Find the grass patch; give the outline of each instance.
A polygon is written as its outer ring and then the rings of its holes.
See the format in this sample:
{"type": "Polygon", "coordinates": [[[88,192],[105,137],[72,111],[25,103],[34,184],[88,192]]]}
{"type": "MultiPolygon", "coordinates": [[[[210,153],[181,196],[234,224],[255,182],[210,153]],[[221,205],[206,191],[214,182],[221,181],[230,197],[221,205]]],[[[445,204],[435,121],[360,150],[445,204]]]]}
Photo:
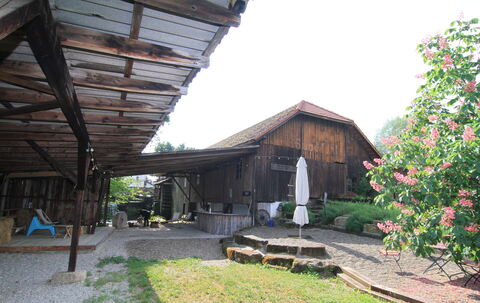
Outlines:
{"type": "Polygon", "coordinates": [[[110,283],[122,282],[123,281],[127,278],[127,274],[120,272],[108,272],[105,276],[97,279],[93,284],[96,289],[98,289],[104,286],[105,284],[110,283]]]}
{"type": "Polygon", "coordinates": [[[199,259],[193,258],[174,260],[152,261],[145,261],[135,258],[129,258],[127,263],[130,288],[134,300],[140,302],[340,302],[358,302],[362,303],[373,302],[383,302],[369,295],[360,293],[347,288],[335,279],[319,279],[317,274],[310,273],[302,274],[296,274],[256,265],[248,265],[232,263],[227,266],[206,266],[201,264],[199,259]]]}
{"type": "Polygon", "coordinates": [[[117,256],[113,257],[109,257],[101,259],[100,260],[96,267],[101,268],[109,264],[122,264],[126,262],[127,261],[124,257],[120,256],[117,256]]]}

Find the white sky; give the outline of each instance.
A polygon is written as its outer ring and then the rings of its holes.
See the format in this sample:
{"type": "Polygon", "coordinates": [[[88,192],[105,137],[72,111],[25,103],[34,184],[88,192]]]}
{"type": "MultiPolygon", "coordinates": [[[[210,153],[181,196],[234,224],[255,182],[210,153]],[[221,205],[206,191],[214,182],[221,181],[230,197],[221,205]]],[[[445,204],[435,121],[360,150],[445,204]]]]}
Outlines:
{"type": "Polygon", "coordinates": [[[188,147],[204,148],[269,117],[303,100],[308,101],[354,120],[367,136],[372,140],[376,132],[387,120],[403,114],[405,108],[415,96],[415,91],[421,82],[414,76],[426,70],[415,46],[426,36],[442,32],[463,12],[466,19],[480,16],[480,0],[405,0],[401,1],[383,0],[345,0],[341,1],[295,0],[251,0],[238,28],[232,28],[212,55],[209,68],[201,71],[190,85],[188,95],[181,98],[170,116],[170,123],[159,130],[158,139],[177,145],[184,142],[188,147]]]}

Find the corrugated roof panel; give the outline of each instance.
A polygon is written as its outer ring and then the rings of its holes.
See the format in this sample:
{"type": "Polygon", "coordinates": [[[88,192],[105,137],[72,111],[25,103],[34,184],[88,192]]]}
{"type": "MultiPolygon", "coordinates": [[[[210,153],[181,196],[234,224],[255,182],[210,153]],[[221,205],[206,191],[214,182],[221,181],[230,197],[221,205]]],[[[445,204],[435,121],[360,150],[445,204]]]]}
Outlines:
{"type": "Polygon", "coordinates": [[[143,61],[135,61],[134,64],[134,70],[139,69],[144,71],[148,71],[161,73],[165,73],[173,75],[185,76],[185,77],[190,73],[191,69],[192,68],[177,67],[170,65],[159,64],[151,63],[147,63],[143,61]]]}
{"type": "Polygon", "coordinates": [[[64,23],[73,25],[80,26],[99,31],[128,37],[130,32],[130,25],[122,23],[101,19],[103,18],[88,16],[84,15],[67,11],[57,10],[55,14],[58,21],[64,23]]]}
{"type": "Polygon", "coordinates": [[[168,46],[174,48],[181,47],[181,48],[197,50],[203,51],[208,45],[208,42],[198,40],[179,36],[173,34],[156,31],[148,29],[142,27],[140,30],[139,37],[141,39],[146,39],[151,41],[155,41],[157,45],[158,44],[168,46]]]}
{"type": "Polygon", "coordinates": [[[145,7],[143,12],[144,16],[154,17],[155,18],[164,20],[183,25],[187,25],[192,27],[209,31],[214,32],[218,31],[218,26],[213,25],[177,16],[168,14],[160,11],[151,9],[147,7],[145,7]]]}
{"type": "Polygon", "coordinates": [[[133,11],[133,3],[127,1],[111,0],[84,0],[82,1],[87,2],[95,4],[100,4],[111,8],[120,9],[128,11],[133,11]]]}
{"type": "Polygon", "coordinates": [[[200,29],[163,20],[147,16],[142,17],[141,27],[143,28],[166,33],[170,33],[176,35],[198,40],[204,41],[208,41],[212,39],[215,33],[213,32],[200,29]]]}
{"type": "Polygon", "coordinates": [[[107,6],[101,4],[93,3],[87,1],[75,0],[76,1],[68,0],[55,0],[55,9],[57,10],[66,11],[82,15],[87,16],[97,17],[102,19],[107,20],[118,22],[126,24],[130,24],[132,17],[132,10],[123,10],[107,6]]]}
{"type": "Polygon", "coordinates": [[[146,76],[132,75],[131,77],[132,79],[143,80],[148,81],[161,83],[173,85],[177,85],[181,86],[183,83],[182,79],[181,81],[177,80],[167,79],[167,77],[163,77],[162,75],[153,77],[146,76]]]}

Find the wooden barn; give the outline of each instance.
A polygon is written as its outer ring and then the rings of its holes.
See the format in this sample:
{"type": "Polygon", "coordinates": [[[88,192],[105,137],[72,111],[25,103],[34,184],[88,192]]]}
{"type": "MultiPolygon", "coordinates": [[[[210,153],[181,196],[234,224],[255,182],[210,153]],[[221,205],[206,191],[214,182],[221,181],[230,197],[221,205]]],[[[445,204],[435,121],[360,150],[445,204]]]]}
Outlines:
{"type": "MultiPolygon", "coordinates": [[[[152,169],[148,173],[155,173],[159,168],[147,163],[151,157],[143,157],[141,153],[171,112],[199,71],[209,66],[209,58],[231,27],[238,27],[248,1],[241,0],[0,0],[0,235],[0,243],[10,240],[11,225],[26,225],[35,213],[33,209],[41,209],[53,220],[73,227],[68,270],[75,271],[81,225],[89,225],[88,232],[93,233],[100,218],[101,210],[106,208],[110,177],[138,175],[146,168],[152,169]]],[[[168,156],[164,163],[172,163],[168,156]]]]}
{"type": "MultiPolygon", "coordinates": [[[[321,198],[326,191],[330,197],[343,197],[351,190],[352,185],[359,181],[366,172],[362,162],[380,157],[379,153],[369,140],[352,120],[308,102],[303,101],[210,147],[214,150],[227,150],[233,148],[252,148],[249,154],[243,155],[228,161],[205,167],[199,172],[173,175],[173,191],[178,193],[173,199],[174,209],[180,209],[179,205],[189,205],[188,211],[211,211],[222,214],[227,213],[242,215],[248,215],[254,212],[258,206],[265,208],[265,203],[293,200],[296,168],[296,162],[302,154],[307,160],[311,198],[321,198]],[[193,185],[195,189],[195,195],[189,194],[193,185]],[[196,209],[192,202],[198,202],[196,209]]],[[[217,229],[208,227],[209,232],[217,229]]]]}

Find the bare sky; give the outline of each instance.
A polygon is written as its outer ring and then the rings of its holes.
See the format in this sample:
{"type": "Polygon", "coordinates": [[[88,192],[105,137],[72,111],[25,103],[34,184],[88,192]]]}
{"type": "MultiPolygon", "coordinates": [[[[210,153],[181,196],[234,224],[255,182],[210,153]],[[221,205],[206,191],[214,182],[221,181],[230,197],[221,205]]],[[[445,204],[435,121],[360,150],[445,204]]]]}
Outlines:
{"type": "Polygon", "coordinates": [[[466,19],[480,16],[480,0],[405,0],[401,1],[383,0],[331,0],[250,0],[239,28],[232,28],[212,55],[209,68],[200,72],[190,86],[188,95],[181,98],[170,118],[170,123],[159,130],[158,140],[169,141],[176,145],[183,143],[190,147],[204,148],[269,117],[303,100],[308,101],[354,120],[367,136],[372,140],[376,132],[387,120],[403,114],[405,108],[415,96],[415,92],[421,81],[414,77],[425,70],[422,60],[416,52],[416,46],[426,36],[442,32],[463,12],[466,19]]]}

